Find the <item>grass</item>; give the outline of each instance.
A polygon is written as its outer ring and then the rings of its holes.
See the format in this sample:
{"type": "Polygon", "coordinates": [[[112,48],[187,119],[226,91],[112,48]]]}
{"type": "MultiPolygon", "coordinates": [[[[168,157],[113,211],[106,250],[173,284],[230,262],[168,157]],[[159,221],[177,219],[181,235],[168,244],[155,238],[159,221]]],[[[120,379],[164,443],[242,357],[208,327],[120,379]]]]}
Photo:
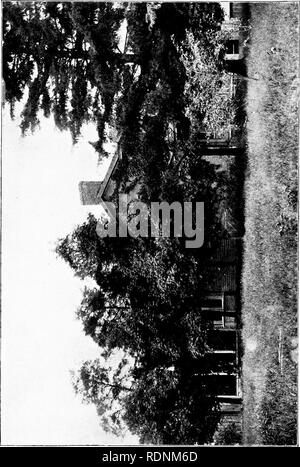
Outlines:
{"type": "Polygon", "coordinates": [[[248,77],[247,104],[247,149],[248,165],[245,184],[245,235],[242,280],[242,310],[244,355],[243,360],[243,444],[296,445],[297,419],[297,365],[295,361],[295,339],[297,332],[297,178],[298,132],[297,88],[298,82],[298,6],[294,3],[251,3],[251,36],[250,52],[247,58],[248,77]]]}

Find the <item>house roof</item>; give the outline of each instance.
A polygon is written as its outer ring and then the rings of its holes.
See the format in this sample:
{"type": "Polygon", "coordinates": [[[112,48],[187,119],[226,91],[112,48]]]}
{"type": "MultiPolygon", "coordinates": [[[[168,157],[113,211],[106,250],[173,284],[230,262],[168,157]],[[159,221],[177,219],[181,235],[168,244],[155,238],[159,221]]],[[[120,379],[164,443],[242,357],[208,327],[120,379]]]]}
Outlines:
{"type": "Polygon", "coordinates": [[[118,161],[121,159],[122,155],[119,143],[120,139],[119,137],[118,142],[118,146],[116,151],[111,160],[110,164],[106,173],[103,181],[79,181],[79,190],[80,194],[81,204],[88,205],[92,205],[99,204],[105,197],[105,192],[108,186],[110,180],[116,167],[118,161]]]}
{"type": "Polygon", "coordinates": [[[117,164],[118,160],[121,159],[121,152],[118,145],[118,147],[117,150],[114,155],[112,159],[108,169],[106,173],[105,177],[101,184],[101,186],[99,192],[99,197],[103,198],[102,197],[102,195],[104,195],[108,184],[111,177],[112,176],[117,164]]]}

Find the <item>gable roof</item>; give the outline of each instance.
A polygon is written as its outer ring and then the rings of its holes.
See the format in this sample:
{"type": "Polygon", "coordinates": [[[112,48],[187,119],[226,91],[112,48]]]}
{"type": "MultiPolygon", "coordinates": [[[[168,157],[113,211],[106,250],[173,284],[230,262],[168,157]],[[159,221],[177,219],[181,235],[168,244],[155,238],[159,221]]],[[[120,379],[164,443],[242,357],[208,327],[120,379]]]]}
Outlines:
{"type": "Polygon", "coordinates": [[[102,195],[104,195],[110,179],[111,178],[116,167],[117,163],[121,157],[121,152],[118,145],[117,151],[115,153],[112,159],[105,176],[104,180],[102,181],[98,196],[102,198],[102,195]]]}
{"type": "Polygon", "coordinates": [[[105,197],[105,192],[119,160],[121,159],[122,155],[119,143],[120,139],[118,137],[118,144],[117,149],[111,160],[110,164],[106,173],[103,181],[79,181],[79,190],[80,194],[81,204],[86,205],[90,205],[99,204],[105,197]]]}

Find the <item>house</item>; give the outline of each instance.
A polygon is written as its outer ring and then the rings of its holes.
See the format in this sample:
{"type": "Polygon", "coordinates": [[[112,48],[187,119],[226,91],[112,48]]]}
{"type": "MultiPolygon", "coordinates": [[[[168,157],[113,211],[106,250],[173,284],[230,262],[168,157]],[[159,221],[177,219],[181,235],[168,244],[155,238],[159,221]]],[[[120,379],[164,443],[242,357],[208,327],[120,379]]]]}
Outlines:
{"type": "MultiPolygon", "coordinates": [[[[228,234],[226,238],[212,240],[208,245],[209,259],[206,268],[205,290],[199,302],[199,312],[210,324],[207,357],[211,371],[207,378],[207,383],[216,394],[219,399],[223,422],[230,423],[234,421],[237,425],[241,426],[242,400],[242,389],[240,373],[241,363],[240,344],[240,276],[242,249],[242,239],[238,230],[229,226],[229,221],[225,211],[223,225],[228,234]]],[[[112,158],[104,180],[100,181],[80,181],[79,186],[81,203],[87,205],[99,204],[103,200],[110,201],[118,186],[115,175],[122,157],[120,143],[112,158]]],[[[241,154],[241,144],[235,140],[230,132],[225,135],[207,139],[204,131],[199,149],[207,161],[225,171],[227,170],[225,157],[235,157],[241,154]]],[[[228,63],[240,61],[243,57],[243,45],[241,41],[240,26],[245,7],[242,3],[226,3],[225,21],[222,28],[228,35],[228,45],[225,58],[228,63]]],[[[233,73],[229,91],[234,97],[237,83],[233,73]]],[[[170,125],[168,138],[173,139],[174,128],[170,125]]]]}
{"type": "Polygon", "coordinates": [[[242,399],[241,372],[240,299],[240,277],[242,246],[242,240],[239,236],[229,238],[211,241],[208,246],[211,253],[206,269],[205,292],[200,304],[200,311],[207,321],[211,321],[211,330],[208,335],[208,343],[209,349],[207,356],[210,363],[211,374],[207,377],[213,391],[217,391],[223,422],[229,423],[234,422],[241,427],[242,399]]]}
{"type": "Polygon", "coordinates": [[[249,4],[244,2],[221,2],[221,5],[224,11],[224,20],[221,29],[227,40],[226,42],[225,65],[227,71],[246,76],[246,72],[245,57],[247,52],[248,32],[249,4]]]}
{"type": "MultiPolygon", "coordinates": [[[[242,399],[242,391],[240,374],[241,362],[240,347],[240,276],[242,245],[242,237],[234,236],[227,236],[227,238],[213,240],[207,243],[208,259],[206,267],[204,290],[199,301],[199,312],[209,323],[207,359],[212,372],[207,376],[207,383],[211,390],[216,393],[220,404],[223,422],[229,423],[233,421],[241,427],[242,399]]],[[[114,174],[121,157],[119,149],[112,159],[106,175],[102,182],[80,182],[79,186],[82,204],[98,204],[103,199],[109,202],[116,185],[114,174]]]]}
{"type": "MultiPolygon", "coordinates": [[[[228,99],[228,95],[234,100],[239,91],[242,86],[246,72],[245,60],[246,46],[248,35],[247,23],[248,13],[248,5],[244,3],[234,2],[220,2],[224,13],[224,20],[221,26],[222,35],[224,36],[226,49],[224,57],[224,66],[227,71],[226,79],[223,83],[224,93],[228,99]]],[[[235,130],[232,126],[222,129],[218,128],[213,134],[208,136],[204,126],[200,130],[200,143],[202,153],[207,156],[238,155],[243,144],[235,130]]]]}
{"type": "Polygon", "coordinates": [[[116,187],[116,183],[114,179],[114,175],[118,164],[122,157],[122,156],[119,144],[115,153],[112,158],[104,179],[101,181],[79,181],[79,189],[81,204],[86,205],[95,205],[100,204],[101,200],[109,201],[116,187]]]}
{"type": "Polygon", "coordinates": [[[223,33],[227,36],[226,51],[225,60],[233,61],[242,59],[244,56],[244,50],[243,43],[241,39],[241,22],[245,15],[245,10],[247,7],[244,3],[238,2],[220,2],[224,12],[224,20],[222,24],[222,29],[223,33]]]}

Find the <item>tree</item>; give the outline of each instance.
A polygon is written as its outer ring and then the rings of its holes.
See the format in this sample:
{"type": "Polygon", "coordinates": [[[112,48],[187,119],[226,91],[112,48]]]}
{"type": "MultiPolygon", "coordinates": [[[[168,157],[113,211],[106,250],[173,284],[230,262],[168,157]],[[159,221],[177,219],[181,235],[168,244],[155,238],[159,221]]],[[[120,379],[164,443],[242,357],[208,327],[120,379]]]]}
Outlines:
{"type": "MultiPolygon", "coordinates": [[[[140,72],[134,81],[128,79],[124,84],[124,94],[119,103],[117,123],[122,130],[122,154],[125,161],[122,167],[122,174],[129,172],[127,178],[134,176],[143,179],[146,190],[152,187],[152,191],[145,194],[153,199],[160,198],[160,187],[164,179],[164,172],[172,172],[186,151],[190,138],[190,120],[186,113],[188,101],[184,92],[188,76],[182,56],[182,46],[188,34],[194,34],[197,38],[201,37],[201,46],[205,49],[207,54],[213,55],[215,44],[214,37],[220,29],[221,22],[223,18],[222,11],[218,4],[162,4],[155,9],[149,24],[146,23],[150,8],[145,4],[131,4],[126,13],[128,24],[129,45],[137,57],[137,61],[140,65],[140,72]]],[[[197,159],[201,156],[198,150],[197,159]]]]}
{"type": "MultiPolygon", "coordinates": [[[[169,121],[174,120],[180,133],[187,135],[187,121],[184,115],[185,104],[183,94],[186,76],[177,46],[184,40],[187,30],[203,38],[211,36],[206,33],[219,30],[222,19],[222,10],[218,4],[161,4],[153,5],[145,3],[119,4],[96,2],[41,2],[37,3],[5,2],[3,10],[3,35],[4,39],[3,56],[3,75],[6,86],[6,98],[11,106],[12,116],[15,102],[21,100],[27,87],[29,92],[27,102],[23,110],[21,127],[24,134],[29,130],[33,130],[39,123],[39,109],[48,117],[53,111],[56,124],[60,129],[70,129],[74,143],[78,139],[82,125],[90,121],[95,122],[98,130],[99,140],[95,147],[101,153],[105,139],[107,125],[114,124],[123,132],[123,150],[125,156],[136,158],[139,151],[138,142],[143,131],[143,119],[147,121],[149,113],[155,113],[160,133],[164,134],[169,121]],[[129,56],[119,50],[118,32],[122,23],[126,19],[128,25],[127,46],[134,54],[129,56]]],[[[213,48],[212,41],[203,39],[207,48],[213,48]]]]}
{"type": "Polygon", "coordinates": [[[165,444],[180,444],[203,443],[213,435],[215,427],[219,419],[216,401],[213,397],[208,396],[203,386],[195,386],[195,382],[183,380],[181,373],[173,367],[166,368],[158,367],[144,373],[138,378],[134,378],[134,372],[128,366],[128,359],[122,357],[113,373],[111,367],[104,366],[100,359],[84,362],[78,372],[73,374],[73,383],[76,393],[80,395],[85,403],[91,403],[96,406],[98,415],[105,430],[121,436],[127,426],[133,434],[138,435],[142,443],[165,444]]]}
{"type": "Polygon", "coordinates": [[[118,41],[117,33],[124,17],[123,9],[114,7],[112,3],[92,2],[85,3],[53,2],[33,2],[29,3],[15,2],[5,2],[3,9],[3,34],[4,38],[3,57],[3,75],[6,86],[6,98],[11,105],[12,114],[15,102],[22,98],[26,87],[28,87],[28,98],[23,111],[21,127],[23,134],[35,128],[39,124],[38,113],[40,109],[48,116],[53,112],[56,125],[61,129],[70,129],[74,143],[78,139],[82,124],[92,120],[96,123],[101,144],[104,140],[105,124],[110,118],[115,95],[119,89],[120,83],[119,70],[121,60],[117,53],[118,41]]]}
{"type": "MultiPolygon", "coordinates": [[[[85,289],[82,302],[77,312],[86,333],[92,337],[107,357],[122,351],[131,362],[126,385],[122,386],[119,377],[125,364],[121,362],[117,370],[105,368],[98,363],[86,362],[80,371],[76,387],[77,392],[82,393],[84,399],[96,405],[102,425],[116,433],[122,432],[125,423],[130,430],[140,436],[141,441],[162,442],[203,442],[209,436],[218,420],[216,398],[206,390],[205,377],[210,371],[205,357],[207,349],[206,338],[207,324],[197,312],[201,287],[201,264],[193,255],[188,256],[178,239],[100,239],[92,236],[88,252],[94,259],[86,258],[87,264],[96,264],[90,273],[98,285],[93,289],[85,289]],[[112,405],[113,399],[118,401],[117,407],[112,405]],[[118,393],[115,385],[121,389],[118,393]]],[[[82,257],[70,254],[74,243],[76,253],[80,244],[87,242],[87,233],[96,230],[91,227],[97,220],[90,216],[89,223],[82,226],[67,240],[62,240],[63,250],[58,245],[58,252],[67,251],[65,258],[77,273],[81,274],[82,257]]]]}
{"type": "MultiPolygon", "coordinates": [[[[133,356],[139,354],[139,360],[146,360],[151,367],[160,359],[169,364],[173,364],[177,354],[176,349],[181,341],[186,346],[181,333],[188,310],[192,310],[199,296],[201,274],[196,259],[192,256],[187,256],[180,240],[163,238],[159,239],[107,238],[100,239],[96,233],[96,219],[90,215],[89,221],[76,229],[72,235],[60,240],[57,247],[57,252],[81,278],[90,277],[96,281],[98,287],[93,290],[85,290],[82,302],[77,313],[83,323],[85,331],[102,347],[111,349],[122,347],[133,356]],[[178,323],[173,321],[176,315],[178,323]]],[[[192,325],[186,323],[187,329],[193,329],[192,325]]]]}
{"type": "Polygon", "coordinates": [[[181,58],[184,64],[187,75],[185,87],[185,93],[187,101],[187,114],[191,123],[191,131],[195,138],[201,133],[205,132],[207,138],[212,137],[221,137],[227,133],[234,124],[235,110],[230,91],[230,84],[231,76],[225,69],[220,66],[220,57],[225,49],[221,34],[211,34],[210,43],[214,45],[213,52],[204,47],[202,38],[197,40],[193,34],[189,33],[184,44],[183,43],[181,58]]]}
{"type": "Polygon", "coordinates": [[[142,443],[165,444],[202,444],[212,437],[219,417],[216,400],[208,395],[205,386],[199,385],[200,381],[184,380],[181,374],[174,368],[163,369],[157,368],[140,378],[134,391],[129,393],[126,400],[127,404],[124,418],[131,431],[139,436],[142,443]]]}
{"type": "Polygon", "coordinates": [[[107,431],[114,433],[116,435],[121,435],[124,431],[124,410],[123,403],[124,395],[131,391],[128,380],[129,379],[128,370],[124,369],[128,366],[128,361],[125,356],[120,358],[113,374],[110,366],[108,366],[108,358],[104,355],[101,359],[97,359],[93,361],[85,361],[77,372],[71,372],[73,385],[75,392],[81,396],[83,402],[88,404],[92,403],[96,406],[98,415],[100,419],[102,427],[107,431]]]}

